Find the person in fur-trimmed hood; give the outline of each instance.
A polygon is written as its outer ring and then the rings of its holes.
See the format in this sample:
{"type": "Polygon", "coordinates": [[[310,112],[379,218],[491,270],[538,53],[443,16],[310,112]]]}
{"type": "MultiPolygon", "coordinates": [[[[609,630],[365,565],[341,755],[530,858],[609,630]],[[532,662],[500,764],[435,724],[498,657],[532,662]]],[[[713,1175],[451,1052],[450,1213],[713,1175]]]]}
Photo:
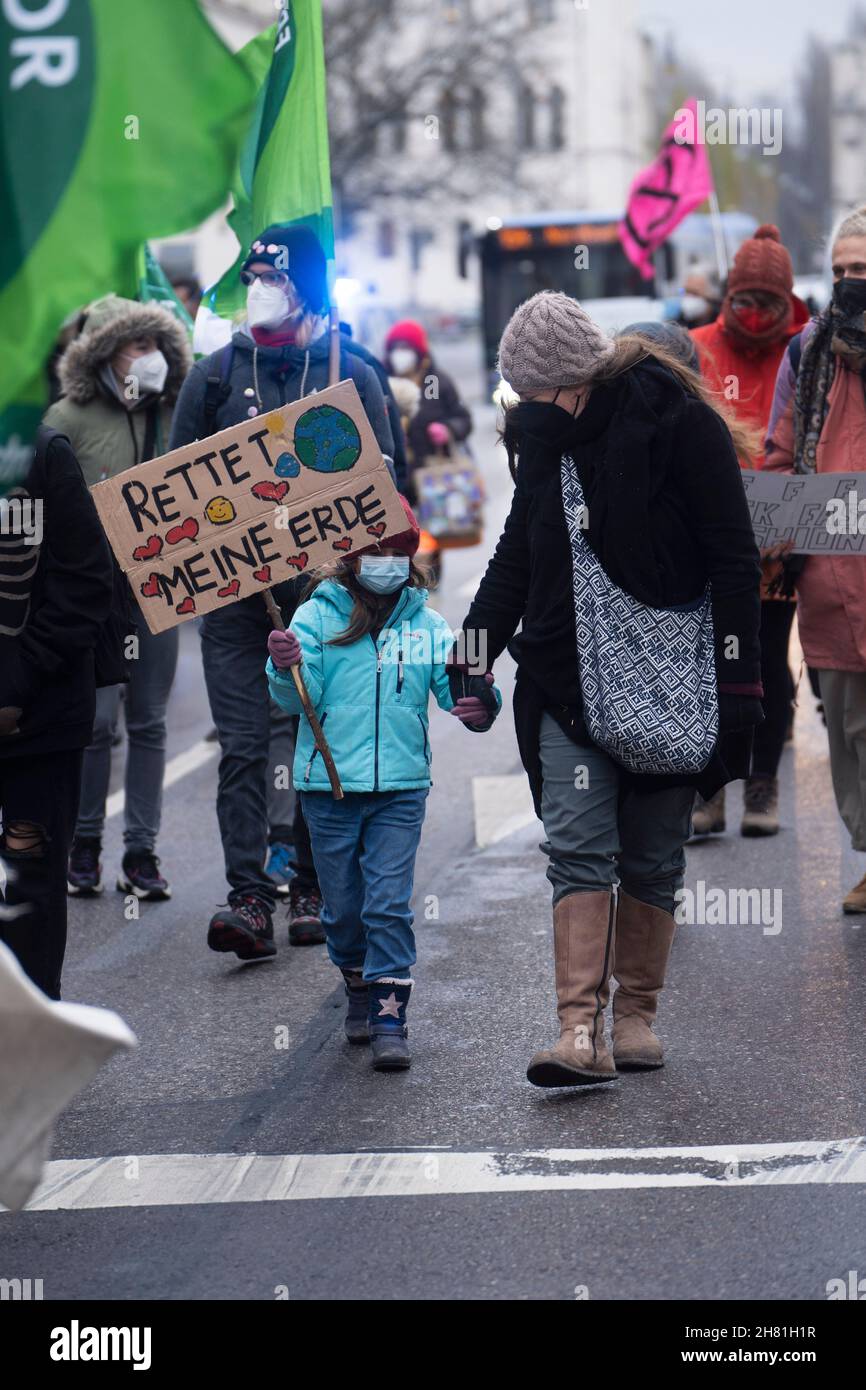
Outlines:
{"type": "MultiPolygon", "coordinates": [[[[49,408],[44,422],[68,437],[89,486],[167,452],[174,405],[192,360],[185,330],[166,309],[109,294],[90,305],[82,315],[79,333],[61,357],[58,370],[63,396],[49,408]]],[[[138,657],[130,662],[131,675],[125,695],[125,720],[128,738],[123,864],[116,888],[144,900],[165,900],[171,892],[154,851],[160,822],[166,734],[166,708],[177,665],[178,628],[154,636],[137,615],[138,657]]],[[[100,856],[114,732],[119,715],[121,686],[98,689],[92,743],[85,753],[78,819],[69,858],[68,891],[72,895],[93,896],[103,892],[100,856]]]]}

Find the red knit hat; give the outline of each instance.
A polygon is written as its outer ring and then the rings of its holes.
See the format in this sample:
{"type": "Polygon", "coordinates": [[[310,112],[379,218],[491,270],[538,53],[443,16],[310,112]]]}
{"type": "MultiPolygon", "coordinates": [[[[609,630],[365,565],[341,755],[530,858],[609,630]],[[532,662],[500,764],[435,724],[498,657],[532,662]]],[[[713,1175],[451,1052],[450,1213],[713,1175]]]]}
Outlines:
{"type": "Polygon", "coordinates": [[[737,252],[728,282],[728,295],[749,290],[771,293],[786,298],[793,292],[794,276],[790,254],[781,242],[781,235],[778,228],[770,223],[759,227],[752,238],[745,241],[737,252]]]}
{"type": "Polygon", "coordinates": [[[429,351],[429,343],[426,332],[421,324],[412,320],[405,320],[394,324],[387,334],[385,341],[385,346],[388,351],[399,342],[405,342],[414,349],[422,357],[427,355],[429,351]]]}
{"type": "Polygon", "coordinates": [[[355,551],[353,555],[375,554],[384,549],[392,550],[411,559],[417,552],[420,542],[420,527],[408,502],[401,494],[400,500],[408,522],[407,529],[384,536],[376,543],[355,551]]]}

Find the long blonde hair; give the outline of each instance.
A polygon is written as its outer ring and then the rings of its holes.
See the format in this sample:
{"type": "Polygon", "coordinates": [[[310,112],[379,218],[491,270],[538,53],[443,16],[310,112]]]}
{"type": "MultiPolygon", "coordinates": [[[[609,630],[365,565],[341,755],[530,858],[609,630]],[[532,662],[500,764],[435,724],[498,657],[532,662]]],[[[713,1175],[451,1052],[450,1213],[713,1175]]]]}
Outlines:
{"type": "Polygon", "coordinates": [[[752,463],[756,453],[760,452],[762,441],[758,430],[741,422],[728,404],[720,399],[717,393],[710,390],[703,378],[674,353],[655,340],[636,332],[623,334],[615,339],[615,352],[593,379],[592,384],[610,381],[650,357],[669,370],[685,391],[700,400],[717,414],[728,429],[738,456],[744,463],[752,463]]]}

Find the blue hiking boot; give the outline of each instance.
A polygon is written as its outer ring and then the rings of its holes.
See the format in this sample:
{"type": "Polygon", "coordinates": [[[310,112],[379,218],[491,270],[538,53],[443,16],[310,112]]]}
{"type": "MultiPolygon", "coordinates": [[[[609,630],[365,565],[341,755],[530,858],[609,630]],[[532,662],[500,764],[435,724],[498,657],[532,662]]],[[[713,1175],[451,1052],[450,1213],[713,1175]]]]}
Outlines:
{"type": "Polygon", "coordinates": [[[363,979],[362,971],[341,968],[347,999],[347,1010],[344,1022],[345,1033],[349,1043],[360,1044],[367,1044],[370,1039],[368,1014],[369,1010],[369,986],[363,979]]]}
{"type": "Polygon", "coordinates": [[[406,1012],[413,981],[385,978],[369,984],[369,1033],[374,1069],[384,1071],[408,1069],[411,1065],[406,1018],[406,1012]]]}
{"type": "Polygon", "coordinates": [[[282,896],[288,896],[290,883],[295,874],[294,847],[284,843],[275,843],[270,846],[265,871],[274,883],[277,893],[282,896]]]}

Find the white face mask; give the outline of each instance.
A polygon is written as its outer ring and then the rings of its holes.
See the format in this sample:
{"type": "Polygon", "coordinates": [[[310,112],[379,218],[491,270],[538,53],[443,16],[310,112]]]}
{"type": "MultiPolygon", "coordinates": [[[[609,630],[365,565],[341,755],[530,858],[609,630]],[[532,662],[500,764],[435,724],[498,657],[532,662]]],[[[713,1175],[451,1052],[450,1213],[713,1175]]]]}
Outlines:
{"type": "Polygon", "coordinates": [[[390,356],[392,366],[395,373],[401,376],[410,374],[418,365],[418,355],[412,348],[397,347],[392,350],[390,356]]]}
{"type": "Polygon", "coordinates": [[[257,278],[247,291],[247,319],[250,327],[275,328],[288,317],[290,308],[289,301],[283,289],[277,286],[265,286],[257,278]]]}
{"type": "Polygon", "coordinates": [[[134,357],[130,361],[126,375],[137,379],[140,394],[159,394],[163,390],[169,370],[167,360],[159,349],[134,357]]]}

